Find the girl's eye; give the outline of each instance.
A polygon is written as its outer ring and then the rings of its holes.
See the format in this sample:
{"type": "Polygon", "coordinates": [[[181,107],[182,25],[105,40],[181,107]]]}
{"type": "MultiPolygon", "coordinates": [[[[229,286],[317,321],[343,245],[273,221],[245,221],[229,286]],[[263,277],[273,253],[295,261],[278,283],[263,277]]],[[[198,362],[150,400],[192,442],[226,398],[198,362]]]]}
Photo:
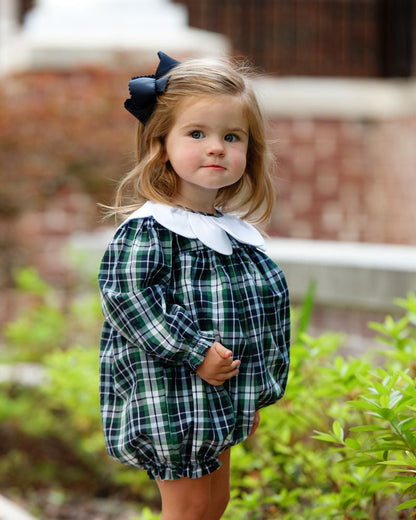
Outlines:
{"type": "Polygon", "coordinates": [[[193,139],[201,139],[203,136],[203,132],[198,130],[195,130],[191,132],[190,135],[193,139]]]}
{"type": "Polygon", "coordinates": [[[224,138],[225,141],[228,142],[234,142],[238,140],[238,136],[234,134],[227,134],[224,138]]]}

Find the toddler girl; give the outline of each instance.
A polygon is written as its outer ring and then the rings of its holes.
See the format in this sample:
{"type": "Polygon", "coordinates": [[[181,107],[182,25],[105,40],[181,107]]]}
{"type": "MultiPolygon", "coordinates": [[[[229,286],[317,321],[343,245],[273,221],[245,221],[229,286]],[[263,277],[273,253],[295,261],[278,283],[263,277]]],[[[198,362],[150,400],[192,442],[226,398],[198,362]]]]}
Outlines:
{"type": "Polygon", "coordinates": [[[258,410],[273,403],[283,396],[288,375],[290,317],[287,285],[281,270],[265,253],[263,237],[255,226],[270,218],[274,198],[269,170],[269,158],[262,115],[246,74],[223,60],[194,59],[181,63],[159,52],[160,63],[155,75],[133,78],[129,85],[131,96],[124,105],[139,121],[137,165],[119,185],[114,212],[127,218],[117,230],[102,260],[99,277],[105,321],[101,340],[101,410],[108,454],[124,463],[146,469],[151,479],[156,479],[162,497],[162,520],[216,520],[221,518],[229,499],[230,448],[253,433],[259,421],[258,410]]]}

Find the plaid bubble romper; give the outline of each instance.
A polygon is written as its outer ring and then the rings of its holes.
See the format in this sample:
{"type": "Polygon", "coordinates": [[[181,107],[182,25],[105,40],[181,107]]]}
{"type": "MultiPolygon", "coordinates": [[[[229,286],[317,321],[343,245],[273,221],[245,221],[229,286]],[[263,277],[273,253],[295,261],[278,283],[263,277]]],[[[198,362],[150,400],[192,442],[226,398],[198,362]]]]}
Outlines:
{"type": "Polygon", "coordinates": [[[104,433],[108,454],[123,463],[145,469],[152,479],[172,480],[184,477],[197,478],[214,471],[220,466],[218,454],[247,438],[252,427],[255,411],[276,402],[283,395],[288,377],[290,321],[288,291],[282,270],[263,252],[264,242],[257,230],[237,217],[219,212],[213,215],[168,206],[149,201],[127,219],[117,230],[103,257],[99,274],[99,280],[104,318],[100,354],[100,402],[104,433]],[[233,352],[233,358],[241,360],[238,375],[219,386],[213,386],[201,379],[196,372],[208,348],[217,340],[233,352]]]}

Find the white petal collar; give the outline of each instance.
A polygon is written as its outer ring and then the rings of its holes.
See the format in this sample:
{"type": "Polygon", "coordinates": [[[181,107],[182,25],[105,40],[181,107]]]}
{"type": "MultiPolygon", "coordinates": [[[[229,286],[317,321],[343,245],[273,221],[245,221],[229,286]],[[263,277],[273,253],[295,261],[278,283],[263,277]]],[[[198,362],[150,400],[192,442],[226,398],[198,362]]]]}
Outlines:
{"type": "Polygon", "coordinates": [[[167,229],[187,238],[198,238],[203,244],[219,253],[226,255],[231,255],[233,250],[229,234],[240,242],[252,245],[261,249],[265,250],[265,244],[262,235],[251,225],[242,220],[236,216],[228,214],[213,215],[209,215],[158,203],[152,201],[148,201],[128,217],[126,221],[136,218],[144,218],[152,215],[156,221],[167,229]]]}

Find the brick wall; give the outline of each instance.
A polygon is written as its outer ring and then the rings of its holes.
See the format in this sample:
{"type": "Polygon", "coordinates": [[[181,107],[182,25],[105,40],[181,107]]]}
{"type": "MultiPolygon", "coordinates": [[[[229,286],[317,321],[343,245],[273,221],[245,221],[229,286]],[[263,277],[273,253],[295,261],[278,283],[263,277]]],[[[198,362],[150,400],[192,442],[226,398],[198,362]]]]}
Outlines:
{"type": "Polygon", "coordinates": [[[174,0],[188,7],[190,25],[222,33],[230,38],[235,53],[250,57],[254,64],[269,73],[280,75],[347,76],[352,77],[388,77],[416,75],[416,9],[412,0],[180,0],[174,0]]]}
{"type": "Polygon", "coordinates": [[[416,244],[416,195],[414,187],[414,177],[416,170],[416,116],[377,121],[273,118],[270,125],[270,136],[275,143],[274,148],[278,162],[277,177],[278,202],[270,232],[280,236],[310,239],[355,241],[397,244],[416,244]]]}

